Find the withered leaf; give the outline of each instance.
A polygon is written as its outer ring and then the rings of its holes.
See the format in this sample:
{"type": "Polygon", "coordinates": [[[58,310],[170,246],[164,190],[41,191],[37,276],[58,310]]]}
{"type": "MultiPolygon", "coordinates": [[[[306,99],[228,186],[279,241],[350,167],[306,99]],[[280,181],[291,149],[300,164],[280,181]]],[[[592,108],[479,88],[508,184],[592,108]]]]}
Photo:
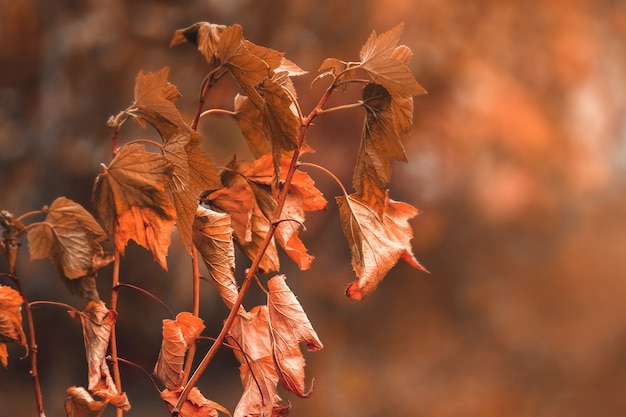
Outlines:
{"type": "MultiPolygon", "coordinates": [[[[223,178],[226,188],[217,191],[209,195],[208,199],[211,206],[231,215],[231,225],[236,243],[251,260],[258,254],[262,243],[270,229],[271,225],[256,201],[247,181],[239,175],[229,172],[225,172],[223,178]]],[[[259,269],[263,272],[277,271],[280,265],[277,250],[273,239],[260,262],[259,269]]]]}
{"type": "MultiPolygon", "coordinates": [[[[218,410],[231,417],[230,413],[226,408],[215,402],[207,399],[203,396],[197,387],[191,389],[186,400],[181,407],[180,414],[181,417],[218,417],[218,410]]],[[[167,404],[169,410],[172,411],[178,400],[182,392],[182,388],[174,390],[166,389],[161,392],[160,396],[167,404]]]]}
{"type": "Polygon", "coordinates": [[[282,384],[285,388],[301,397],[308,397],[312,392],[312,386],[308,393],[305,389],[304,374],[305,361],[301,352],[299,344],[306,343],[308,351],[316,351],[322,349],[323,345],[315,331],[302,307],[294,294],[286,284],[284,275],[276,275],[268,281],[268,298],[269,322],[273,345],[273,355],[282,384]]]}
{"type": "Polygon", "coordinates": [[[24,347],[28,350],[27,340],[23,330],[22,321],[22,317],[20,309],[23,303],[23,299],[19,292],[7,286],[0,286],[0,363],[6,368],[8,364],[8,352],[5,343],[14,343],[24,347]]]}
{"type": "Polygon", "coordinates": [[[401,258],[417,269],[426,271],[413,256],[410,241],[413,235],[408,220],[419,214],[418,210],[408,204],[387,199],[382,220],[374,210],[361,201],[354,195],[337,197],[342,227],[350,248],[352,257],[352,265],[358,279],[350,284],[345,293],[351,298],[359,300],[375,290],[387,273],[397,262],[401,258]]]}
{"type": "Polygon", "coordinates": [[[175,390],[180,388],[184,377],[183,370],[185,355],[190,346],[194,344],[204,329],[203,320],[187,312],[182,312],[177,315],[176,320],[167,319],[163,320],[162,343],[157,362],[155,366],[154,373],[161,382],[170,390],[175,390]]]}
{"type": "Polygon", "coordinates": [[[102,415],[108,403],[107,401],[103,401],[95,400],[84,387],[72,386],[67,391],[68,396],[65,402],[65,408],[67,417],[98,417],[102,415]]]}
{"type": "Polygon", "coordinates": [[[207,153],[200,147],[198,142],[193,139],[198,134],[192,133],[192,139],[185,147],[187,154],[187,159],[189,167],[189,188],[194,198],[198,198],[200,194],[208,190],[215,190],[222,187],[219,171],[207,153]]]}
{"type": "MultiPolygon", "coordinates": [[[[308,254],[306,248],[298,236],[299,228],[305,221],[305,211],[315,211],[325,209],[327,203],[320,191],[316,188],[313,180],[305,172],[297,170],[294,175],[292,181],[280,219],[289,221],[283,221],[277,226],[275,238],[278,243],[302,271],[309,268],[314,257],[308,254]]],[[[257,203],[266,218],[274,216],[277,204],[271,192],[270,185],[274,179],[273,162],[269,154],[252,162],[246,161],[235,161],[229,165],[246,178],[249,182],[257,203]]],[[[281,181],[285,180],[291,158],[282,157],[281,162],[281,181]]]]}
{"type": "Polygon", "coordinates": [[[93,198],[96,215],[104,224],[105,228],[114,238],[116,247],[123,255],[127,242],[131,239],[152,252],[155,259],[167,271],[166,257],[176,217],[176,211],[166,192],[166,186],[170,183],[173,171],[173,164],[163,155],[146,152],[142,144],[128,144],[121,148],[107,169],[96,178],[93,191],[93,198]]]}
{"type": "Polygon", "coordinates": [[[193,242],[202,257],[211,277],[211,281],[228,307],[232,308],[238,296],[238,287],[234,276],[235,264],[235,258],[234,245],[232,237],[233,232],[230,215],[218,212],[199,206],[193,228],[193,242]]]}
{"type": "Polygon", "coordinates": [[[33,226],[27,234],[29,249],[31,260],[49,258],[58,271],[62,279],[74,293],[89,299],[98,299],[94,278],[98,269],[105,266],[113,260],[113,256],[104,253],[101,242],[107,239],[107,235],[91,214],[80,205],[71,200],[64,197],[59,197],[51,204],[43,223],[33,226]],[[72,283],[67,280],[76,280],[81,282],[72,283]]]}
{"type": "Polygon", "coordinates": [[[260,90],[264,98],[264,105],[262,113],[263,127],[265,134],[270,140],[274,161],[275,170],[278,174],[280,167],[280,159],[283,151],[294,151],[298,146],[298,135],[301,124],[301,119],[296,110],[293,97],[280,83],[276,78],[265,80],[260,88],[260,90]]]}
{"type": "Polygon", "coordinates": [[[240,363],[240,375],[244,389],[242,396],[235,409],[234,417],[271,415],[275,405],[279,404],[280,398],[277,393],[277,386],[279,379],[273,358],[273,351],[269,325],[268,306],[257,306],[250,311],[247,319],[237,316],[228,336],[240,350],[236,348],[232,350],[240,363]]]}
{"type": "Polygon", "coordinates": [[[263,125],[262,112],[260,108],[253,104],[247,96],[237,95],[235,98],[234,105],[237,123],[252,154],[256,159],[271,151],[271,144],[264,130],[263,125]]]}
{"type": "Polygon", "coordinates": [[[353,177],[353,183],[357,195],[381,216],[384,209],[387,186],[391,177],[392,165],[392,159],[406,161],[406,155],[397,130],[392,109],[392,98],[383,86],[371,83],[363,89],[363,102],[367,116],[363,133],[362,140],[353,177]]]}
{"type": "Polygon", "coordinates": [[[105,359],[111,333],[112,327],[116,320],[117,316],[114,311],[110,311],[102,301],[90,301],[81,313],[70,313],[70,315],[80,320],[82,326],[83,336],[86,353],[88,369],[88,388],[92,394],[102,398],[119,408],[126,410],[130,409],[130,405],[126,397],[125,393],[119,393],[116,387],[105,359]]]}
{"type": "Polygon", "coordinates": [[[176,107],[175,103],[180,96],[180,94],[176,87],[167,81],[169,70],[167,66],[158,71],[147,73],[140,71],[136,78],[134,95],[135,99],[133,104],[126,112],[132,116],[144,127],[144,120],[153,125],[160,133],[164,137],[171,136],[172,131],[178,128],[186,125],[182,115],[176,107]]]}
{"type": "Polygon", "coordinates": [[[383,85],[391,94],[403,96],[413,96],[425,93],[425,91],[417,82],[407,65],[410,58],[410,49],[404,45],[397,46],[404,28],[404,24],[401,24],[378,36],[373,31],[359,53],[361,60],[360,67],[365,70],[372,79],[376,82],[383,85]]]}

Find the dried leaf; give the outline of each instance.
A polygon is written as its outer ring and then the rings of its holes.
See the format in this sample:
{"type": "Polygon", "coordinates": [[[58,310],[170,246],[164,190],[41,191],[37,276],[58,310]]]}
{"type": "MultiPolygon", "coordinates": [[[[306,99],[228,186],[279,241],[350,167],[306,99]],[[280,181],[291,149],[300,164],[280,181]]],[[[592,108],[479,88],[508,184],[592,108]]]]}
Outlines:
{"type": "Polygon", "coordinates": [[[271,151],[271,143],[264,130],[263,125],[262,112],[260,108],[253,104],[249,98],[241,95],[236,95],[234,104],[237,123],[252,154],[256,159],[271,151]]]}
{"type": "Polygon", "coordinates": [[[279,404],[280,398],[277,393],[277,385],[279,378],[273,358],[273,351],[269,325],[268,306],[257,306],[250,311],[247,319],[237,316],[229,334],[229,338],[234,341],[234,345],[241,349],[232,349],[240,364],[240,375],[244,389],[242,396],[235,409],[234,417],[271,415],[275,405],[279,404]]]}
{"type": "Polygon", "coordinates": [[[222,187],[219,171],[207,153],[199,146],[199,142],[193,140],[196,134],[192,133],[192,140],[185,147],[187,154],[187,159],[189,167],[189,188],[195,199],[204,192],[218,189],[222,187]]]}
{"type": "Polygon", "coordinates": [[[351,195],[346,197],[337,197],[337,201],[343,230],[350,247],[352,258],[352,266],[359,280],[351,283],[345,292],[349,297],[357,300],[361,299],[376,289],[387,273],[397,262],[401,258],[417,269],[426,271],[413,256],[410,242],[413,233],[408,220],[419,214],[418,210],[408,204],[387,199],[382,220],[376,212],[355,196],[351,195]]]}
{"type": "Polygon", "coordinates": [[[193,241],[207,268],[213,284],[218,290],[227,307],[232,308],[238,296],[238,287],[234,276],[235,264],[235,257],[230,215],[218,212],[199,206],[193,228],[193,241]]]}
{"type": "Polygon", "coordinates": [[[275,170],[278,174],[280,167],[280,160],[281,156],[284,151],[294,151],[298,146],[298,136],[300,127],[302,122],[300,117],[295,109],[294,98],[281,84],[279,79],[274,78],[265,80],[260,88],[264,101],[264,105],[262,113],[263,128],[266,135],[270,140],[274,161],[275,170]]]}
{"type": "Polygon", "coordinates": [[[98,295],[95,286],[95,276],[98,269],[105,266],[113,260],[113,255],[105,254],[100,243],[107,239],[107,235],[91,214],[80,205],[71,200],[64,197],[59,197],[49,207],[44,223],[33,226],[29,231],[27,236],[31,260],[49,258],[70,290],[75,294],[91,300],[98,300],[98,295]]]}
{"type": "MultiPolygon", "coordinates": [[[[298,265],[301,270],[305,270],[309,268],[314,257],[308,254],[306,248],[298,236],[299,229],[305,220],[305,211],[314,211],[326,209],[327,203],[320,191],[316,188],[313,180],[305,172],[297,170],[294,174],[280,219],[289,221],[282,221],[277,227],[275,236],[276,240],[294,262],[298,265]]],[[[248,180],[250,188],[253,193],[257,204],[266,219],[274,215],[277,205],[270,188],[270,184],[274,182],[274,171],[271,156],[268,154],[252,162],[248,161],[233,161],[229,166],[248,180]]],[[[291,159],[284,156],[281,160],[281,181],[285,180],[291,159]]]]}
{"type": "Polygon", "coordinates": [[[384,209],[387,187],[391,177],[392,165],[392,159],[406,161],[406,155],[397,130],[394,115],[391,109],[392,98],[384,87],[377,84],[368,84],[363,91],[363,101],[367,115],[360,149],[353,177],[353,183],[357,195],[381,217],[384,209]]]}
{"type": "Polygon", "coordinates": [[[268,298],[269,322],[273,344],[273,353],[281,381],[285,388],[301,397],[309,397],[312,392],[312,386],[309,391],[305,391],[304,372],[305,361],[302,355],[299,344],[306,343],[308,351],[316,351],[322,349],[323,345],[312,326],[305,312],[294,294],[286,284],[284,275],[276,275],[268,281],[268,298]]]}
{"type": "Polygon", "coordinates": [[[375,82],[383,85],[392,95],[409,96],[414,96],[420,94],[424,94],[425,90],[418,84],[408,66],[408,61],[411,57],[410,50],[407,46],[403,45],[397,46],[404,28],[404,24],[401,24],[378,36],[373,31],[361,50],[360,55],[361,60],[360,68],[364,69],[375,82]]]}
{"type": "Polygon", "coordinates": [[[180,96],[180,94],[176,87],[167,81],[169,70],[167,66],[156,72],[144,73],[140,71],[136,78],[134,95],[135,99],[133,104],[126,112],[132,116],[143,126],[145,121],[153,125],[160,133],[164,137],[171,136],[171,132],[178,128],[186,125],[185,121],[175,105],[175,103],[180,96]]]}
{"type": "Polygon", "coordinates": [[[28,347],[26,337],[23,330],[22,322],[21,307],[23,303],[23,299],[19,292],[7,286],[0,286],[0,363],[6,368],[8,364],[8,352],[5,343],[14,343],[24,347],[28,352],[28,347]]]}
{"type": "Polygon", "coordinates": [[[97,176],[94,186],[93,199],[97,217],[102,220],[107,231],[114,237],[116,247],[123,255],[127,242],[131,239],[152,252],[155,259],[167,271],[166,257],[176,217],[176,211],[165,190],[172,177],[173,165],[165,156],[146,152],[142,144],[130,144],[121,148],[105,172],[97,176]]]}
{"type": "MultiPolygon", "coordinates": [[[[231,417],[230,413],[226,408],[215,402],[207,399],[202,395],[197,387],[191,389],[186,400],[181,407],[180,414],[181,417],[218,417],[218,410],[231,417]]],[[[172,411],[178,400],[182,392],[182,388],[175,390],[166,389],[161,392],[161,397],[167,404],[169,410],[172,411]]]]}
{"type": "MultiPolygon", "coordinates": [[[[261,245],[270,229],[271,225],[256,201],[247,181],[239,175],[226,171],[223,176],[223,181],[227,187],[209,195],[208,199],[212,207],[216,208],[231,215],[231,224],[235,241],[246,255],[252,260],[259,251],[261,245]]],[[[273,239],[260,262],[259,269],[264,272],[277,271],[280,265],[277,250],[273,239]]]]}
{"type": "Polygon", "coordinates": [[[95,395],[99,396],[117,407],[126,411],[130,409],[130,405],[126,397],[125,393],[119,393],[116,387],[105,359],[111,333],[112,327],[116,320],[116,313],[107,309],[106,305],[101,301],[90,301],[87,305],[82,313],[69,313],[74,317],[79,319],[82,326],[83,336],[86,353],[88,369],[88,389],[95,395]]]}
{"type": "Polygon", "coordinates": [[[107,401],[102,401],[94,400],[92,396],[88,393],[86,389],[82,387],[72,386],[67,391],[68,396],[65,402],[65,408],[67,417],[98,417],[102,415],[108,403],[107,401]]]}

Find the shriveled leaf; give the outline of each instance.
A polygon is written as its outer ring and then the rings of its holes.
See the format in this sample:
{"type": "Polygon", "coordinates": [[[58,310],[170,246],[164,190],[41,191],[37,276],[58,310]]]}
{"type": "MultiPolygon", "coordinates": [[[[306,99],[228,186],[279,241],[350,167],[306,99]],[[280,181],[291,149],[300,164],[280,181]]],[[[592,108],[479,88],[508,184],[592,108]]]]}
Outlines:
{"type": "Polygon", "coordinates": [[[365,70],[374,81],[382,85],[394,95],[407,96],[412,96],[425,93],[425,90],[417,82],[407,65],[410,58],[410,49],[404,45],[397,46],[403,31],[405,25],[401,24],[378,36],[373,32],[363,46],[360,53],[361,62],[360,67],[365,70]]]}
{"type": "Polygon", "coordinates": [[[176,210],[177,221],[176,222],[177,229],[184,247],[191,253],[192,247],[192,229],[195,215],[198,205],[197,197],[196,199],[189,189],[184,191],[171,191],[172,201],[176,210]]]}
{"type": "Polygon", "coordinates": [[[375,290],[388,272],[397,262],[401,258],[417,269],[426,271],[413,256],[410,241],[413,236],[408,220],[419,214],[418,210],[408,204],[387,199],[382,220],[375,211],[353,195],[337,197],[342,227],[350,248],[352,257],[352,265],[358,279],[350,284],[345,293],[351,298],[359,300],[375,290]]]}
{"type": "Polygon", "coordinates": [[[72,386],[67,391],[68,396],[65,402],[65,408],[67,417],[98,417],[102,415],[108,403],[107,401],[99,401],[94,399],[84,387],[72,386]]]}
{"type": "Polygon", "coordinates": [[[311,324],[301,305],[286,283],[284,275],[276,275],[267,282],[269,291],[268,298],[269,322],[273,344],[273,355],[282,384],[285,388],[301,397],[308,397],[312,392],[312,387],[308,392],[305,388],[305,376],[304,371],[305,361],[300,349],[300,343],[306,343],[308,351],[316,351],[322,349],[323,345],[311,324]]]}
{"type": "Polygon", "coordinates": [[[193,228],[193,242],[205,263],[213,284],[218,290],[227,307],[232,308],[238,296],[238,287],[234,276],[235,264],[235,257],[230,215],[218,212],[199,206],[193,228]]]}
{"type": "MultiPolygon", "coordinates": [[[[325,210],[327,203],[320,191],[316,188],[313,180],[305,172],[297,170],[294,175],[292,181],[280,219],[284,220],[277,227],[275,237],[278,243],[302,271],[309,268],[314,257],[308,254],[306,248],[298,236],[299,229],[305,220],[305,211],[325,210]]],[[[269,154],[250,162],[246,161],[234,162],[229,165],[246,178],[249,182],[257,203],[266,218],[273,216],[276,210],[277,204],[269,187],[274,178],[273,162],[269,154]]],[[[281,161],[281,182],[285,179],[291,159],[283,157],[281,161]]]]}
{"type": "Polygon", "coordinates": [[[318,70],[319,74],[314,81],[330,75],[334,78],[341,76],[341,79],[344,80],[349,79],[354,71],[348,71],[348,63],[344,61],[334,58],[326,58],[322,63],[318,70]]]}
{"type": "MultiPolygon", "coordinates": [[[[247,181],[240,176],[231,172],[226,172],[222,177],[227,188],[217,191],[209,195],[208,199],[211,206],[231,215],[231,224],[235,241],[246,255],[252,260],[259,251],[262,243],[271,226],[269,221],[259,206],[247,181]]],[[[259,269],[264,272],[277,271],[280,265],[277,250],[273,239],[260,262],[259,269]]]]}
{"type": "Polygon", "coordinates": [[[269,325],[268,306],[257,306],[250,311],[247,319],[237,316],[228,336],[233,340],[232,344],[241,349],[232,349],[240,364],[240,375],[244,389],[242,396],[235,409],[234,417],[271,415],[275,405],[279,404],[280,398],[277,393],[277,386],[279,378],[273,358],[273,351],[269,325]]]}
{"type": "Polygon", "coordinates": [[[271,143],[264,130],[263,125],[262,112],[260,108],[253,104],[249,98],[238,94],[235,98],[235,110],[237,123],[250,150],[254,157],[258,158],[271,151],[271,143]]]}
{"type": "Polygon", "coordinates": [[[280,168],[280,160],[281,156],[284,151],[294,151],[298,146],[298,135],[301,124],[301,120],[295,109],[293,98],[277,79],[273,78],[264,81],[261,90],[264,100],[264,105],[262,113],[263,128],[266,135],[270,140],[274,162],[275,170],[278,172],[280,168]]]}
{"type": "Polygon", "coordinates": [[[74,317],[80,320],[82,326],[83,336],[86,353],[88,369],[88,388],[93,394],[103,398],[120,408],[129,409],[130,405],[124,393],[119,393],[116,387],[105,359],[111,333],[112,327],[116,320],[116,312],[110,311],[102,301],[90,301],[87,305],[82,313],[69,313],[74,317]]]}
{"type": "Polygon", "coordinates": [[[353,183],[357,195],[371,207],[381,216],[384,209],[387,187],[391,177],[392,165],[392,159],[406,161],[406,155],[397,130],[392,109],[392,98],[384,87],[377,84],[368,84],[363,91],[363,101],[367,115],[361,145],[356,164],[353,179],[353,183]]]}
{"type": "MultiPolygon", "coordinates": [[[[217,417],[219,411],[229,416],[232,414],[223,406],[213,401],[206,399],[201,393],[197,387],[191,389],[186,400],[181,407],[180,414],[181,417],[217,417]]],[[[178,400],[182,392],[182,388],[174,390],[168,389],[163,390],[160,395],[167,405],[169,410],[172,411],[178,400]]]]}
{"type": "Polygon", "coordinates": [[[7,286],[0,286],[0,347],[3,347],[0,351],[0,362],[6,369],[8,362],[8,352],[5,343],[14,343],[24,347],[28,351],[28,347],[26,337],[23,330],[22,321],[22,317],[20,309],[23,303],[23,299],[19,292],[7,286]]]}
{"type": "Polygon", "coordinates": [[[169,389],[176,389],[180,387],[182,383],[184,375],[183,370],[185,354],[187,350],[187,345],[183,338],[181,329],[174,320],[168,319],[163,320],[162,338],[162,343],[157,362],[154,371],[155,376],[169,389]]]}
{"type": "Polygon", "coordinates": [[[172,131],[186,124],[181,114],[174,104],[180,96],[180,94],[176,87],[167,81],[169,71],[169,67],[165,67],[156,72],[145,73],[141,70],[136,77],[134,97],[135,95],[135,99],[133,104],[127,112],[143,125],[145,121],[153,125],[160,133],[163,137],[170,136],[172,131]]]}
{"type": "Polygon", "coordinates": [[[59,197],[50,205],[44,222],[33,227],[29,231],[27,236],[31,260],[45,258],[49,258],[58,271],[63,280],[75,294],[91,299],[98,300],[98,295],[92,282],[98,269],[105,266],[113,260],[113,255],[104,253],[101,242],[107,239],[107,235],[91,214],[80,205],[71,200],[64,197],[59,197]],[[67,282],[70,280],[79,280],[75,283],[67,282]]]}
{"type": "Polygon", "coordinates": [[[127,242],[131,239],[152,252],[155,259],[163,268],[167,269],[166,258],[176,217],[176,211],[166,192],[166,188],[172,179],[173,165],[164,155],[146,152],[142,144],[130,144],[121,148],[107,169],[96,178],[93,193],[93,200],[97,217],[102,220],[107,231],[114,237],[116,247],[123,255],[127,242]]]}
{"type": "Polygon", "coordinates": [[[177,315],[176,320],[167,319],[163,320],[162,335],[162,343],[157,362],[154,369],[154,373],[161,382],[170,390],[175,390],[181,387],[184,376],[183,370],[185,355],[189,348],[195,343],[205,327],[202,319],[188,312],[182,312],[177,315]]]}

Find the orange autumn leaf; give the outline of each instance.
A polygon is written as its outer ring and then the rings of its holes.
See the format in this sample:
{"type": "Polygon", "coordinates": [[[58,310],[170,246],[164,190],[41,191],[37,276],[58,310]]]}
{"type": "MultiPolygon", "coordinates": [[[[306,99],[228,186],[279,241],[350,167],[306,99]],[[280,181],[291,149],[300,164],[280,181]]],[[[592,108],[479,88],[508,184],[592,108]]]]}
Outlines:
{"type": "Polygon", "coordinates": [[[268,307],[264,306],[257,306],[252,309],[246,318],[237,315],[229,334],[229,338],[236,347],[233,352],[240,363],[240,376],[244,391],[235,409],[234,417],[257,416],[271,416],[275,407],[281,407],[277,404],[282,400],[277,393],[277,386],[279,377],[273,357],[273,347],[270,333],[268,307]]]}
{"type": "Polygon", "coordinates": [[[127,242],[131,239],[152,252],[155,259],[167,271],[166,257],[176,217],[176,210],[166,193],[166,187],[172,179],[173,164],[163,155],[146,152],[142,144],[129,144],[120,149],[108,168],[96,178],[93,191],[93,198],[96,215],[104,224],[106,230],[114,237],[116,247],[123,255],[127,242]]]}
{"type": "Polygon", "coordinates": [[[350,284],[345,294],[354,299],[359,300],[373,292],[396,262],[401,258],[414,268],[425,271],[412,253],[410,242],[413,236],[408,220],[419,214],[417,209],[408,204],[387,199],[382,220],[374,210],[354,196],[354,195],[337,197],[337,201],[343,230],[351,251],[352,259],[352,265],[358,279],[350,284]]]}
{"type": "Polygon", "coordinates": [[[154,369],[154,373],[157,377],[168,389],[173,390],[180,388],[184,377],[183,370],[185,355],[188,350],[196,341],[205,327],[201,319],[188,312],[182,312],[177,315],[176,320],[167,319],[163,320],[163,328],[162,332],[163,338],[162,343],[157,362],[154,369]]]}
{"type": "Polygon", "coordinates": [[[172,84],[167,81],[169,70],[167,66],[158,71],[146,73],[140,71],[136,78],[134,94],[134,104],[125,112],[133,117],[143,126],[145,126],[145,121],[153,125],[159,132],[163,136],[169,136],[172,131],[179,127],[185,126],[186,124],[182,116],[174,104],[180,96],[178,89],[172,84]]]}
{"type": "Polygon", "coordinates": [[[300,349],[300,343],[306,343],[308,351],[318,351],[324,347],[297,298],[286,284],[284,275],[276,275],[268,281],[268,299],[267,303],[269,315],[269,324],[271,332],[273,345],[273,355],[282,384],[285,388],[301,397],[309,397],[312,392],[312,385],[309,391],[305,391],[304,373],[305,361],[300,349]]]}
{"type": "Polygon", "coordinates": [[[238,296],[238,286],[234,276],[235,264],[235,250],[232,236],[231,219],[230,215],[218,212],[199,206],[193,228],[193,241],[207,268],[213,284],[228,307],[232,308],[238,296]]]}
{"type": "Polygon", "coordinates": [[[28,352],[28,347],[26,337],[23,330],[22,321],[22,317],[20,309],[23,303],[23,299],[19,292],[7,286],[0,286],[0,363],[6,368],[8,364],[8,352],[6,348],[6,343],[14,343],[24,347],[28,352]]]}
{"type": "MultiPolygon", "coordinates": [[[[216,402],[205,398],[196,386],[190,390],[187,400],[183,404],[179,412],[180,417],[218,417],[218,410],[229,416],[231,416],[230,412],[224,407],[216,402]]],[[[172,411],[178,400],[183,389],[181,388],[175,390],[165,389],[161,392],[160,396],[166,403],[170,411],[172,411]]]]}

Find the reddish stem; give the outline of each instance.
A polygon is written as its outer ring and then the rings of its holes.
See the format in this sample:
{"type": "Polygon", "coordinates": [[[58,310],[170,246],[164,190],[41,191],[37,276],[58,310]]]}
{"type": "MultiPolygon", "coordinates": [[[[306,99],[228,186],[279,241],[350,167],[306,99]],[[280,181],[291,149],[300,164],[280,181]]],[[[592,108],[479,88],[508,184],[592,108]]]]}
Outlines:
{"type": "MultiPolygon", "coordinates": [[[[109,345],[110,347],[110,354],[113,373],[113,378],[117,389],[120,394],[122,392],[121,377],[119,369],[117,346],[116,327],[116,323],[114,322],[111,327],[111,332],[109,345]]],[[[110,305],[110,310],[116,312],[120,285],[119,275],[120,265],[120,251],[116,248],[114,252],[115,259],[113,264],[112,285],[110,305]]],[[[124,414],[122,408],[117,408],[117,416],[120,417],[124,414]]]]}
{"type": "MultiPolygon", "coordinates": [[[[220,332],[215,341],[198,366],[183,390],[176,404],[171,413],[173,417],[180,416],[180,411],[189,394],[190,390],[194,387],[212,359],[222,345],[233,324],[246,293],[256,274],[257,270],[264,255],[274,236],[278,223],[272,220],[271,227],[260,246],[258,251],[249,268],[242,284],[237,298],[220,332]]],[[[280,190],[274,219],[279,219],[285,203],[290,185],[296,170],[301,148],[303,144],[306,133],[316,115],[322,111],[322,107],[329,98],[335,87],[332,84],[325,92],[314,109],[309,114],[303,122],[300,128],[298,139],[298,147],[294,152],[282,189],[280,190]]]]}

